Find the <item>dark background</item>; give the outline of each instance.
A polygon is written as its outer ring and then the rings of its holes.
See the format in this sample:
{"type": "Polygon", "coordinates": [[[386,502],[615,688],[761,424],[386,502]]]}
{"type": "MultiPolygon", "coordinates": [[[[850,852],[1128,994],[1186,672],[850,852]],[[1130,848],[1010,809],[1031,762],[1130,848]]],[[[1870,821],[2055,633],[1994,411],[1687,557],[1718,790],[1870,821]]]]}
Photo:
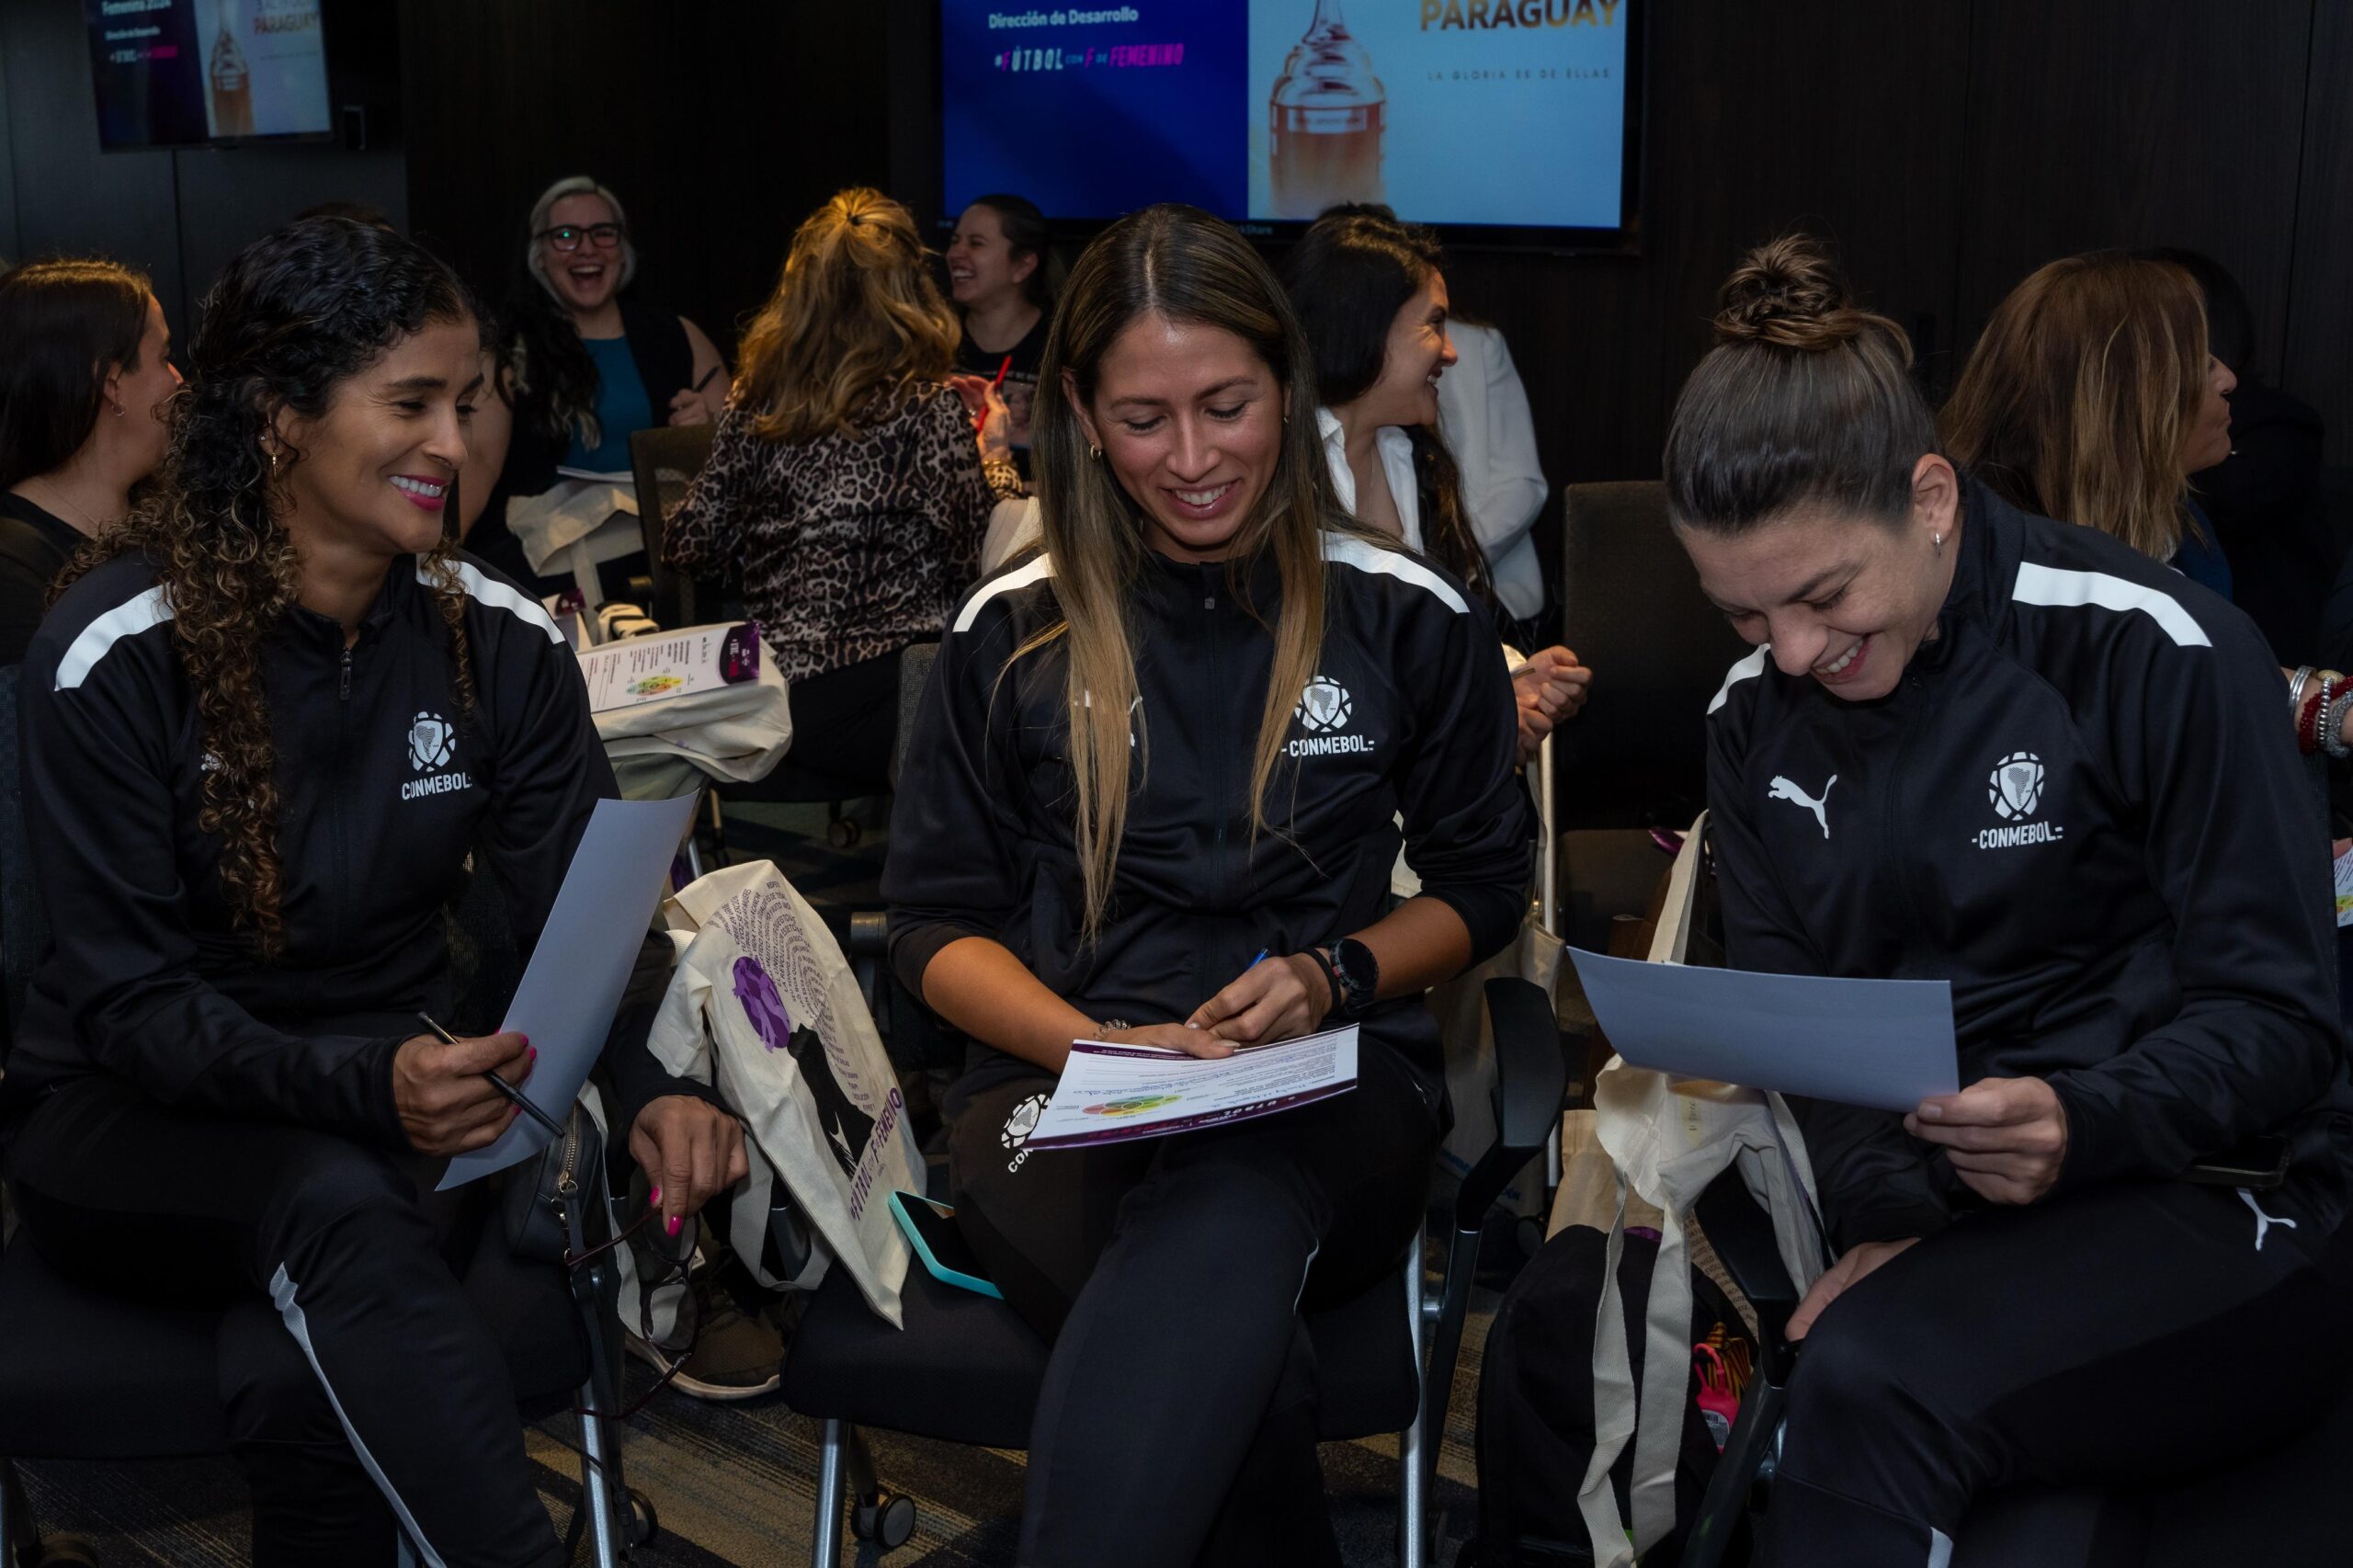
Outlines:
{"type": "MultiPolygon", "coordinates": [[[[1915,333],[1938,394],[1998,297],[2040,261],[2097,245],[2177,244],[2209,251],[2240,277],[2258,318],[2258,371],[2318,404],[2329,419],[2331,461],[2353,460],[2353,10],[2327,0],[1665,0],[1651,16],[1642,254],[1624,257],[1464,253],[1449,268],[1457,306],[1504,328],[1532,397],[1545,467],[1553,483],[1654,476],[1673,392],[1706,344],[1713,289],[1742,247],[1801,224],[1836,240],[1860,292],[1915,333]]],[[[644,258],[639,289],[693,317],[724,345],[771,285],[793,225],[835,187],[871,182],[930,205],[928,0],[816,5],[797,0],[328,0],[339,100],[365,108],[369,146],[99,153],[78,0],[0,0],[0,256],[100,251],[145,267],[183,336],[203,289],[235,248],[311,202],[335,197],[380,204],[486,287],[504,287],[531,196],[559,175],[591,172],[623,196],[644,258]]],[[[1476,155],[1537,158],[1543,149],[1504,145],[1476,155]]]]}

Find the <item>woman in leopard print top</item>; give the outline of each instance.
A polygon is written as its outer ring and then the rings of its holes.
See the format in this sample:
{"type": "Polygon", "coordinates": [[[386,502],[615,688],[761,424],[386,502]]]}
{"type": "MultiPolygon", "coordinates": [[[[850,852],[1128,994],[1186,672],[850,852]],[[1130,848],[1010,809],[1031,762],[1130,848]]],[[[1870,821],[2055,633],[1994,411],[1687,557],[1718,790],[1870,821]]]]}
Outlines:
{"type": "Polygon", "coordinates": [[[667,564],[700,575],[741,575],[745,600],[790,687],[794,762],[881,790],[896,724],[898,653],[911,642],[938,638],[951,608],[977,576],[981,544],[995,501],[1019,494],[1004,403],[978,379],[949,375],[960,327],[926,270],[925,254],[907,210],[870,189],[839,193],[798,230],[777,290],[746,335],[740,374],[708,462],[664,532],[667,564]]]}

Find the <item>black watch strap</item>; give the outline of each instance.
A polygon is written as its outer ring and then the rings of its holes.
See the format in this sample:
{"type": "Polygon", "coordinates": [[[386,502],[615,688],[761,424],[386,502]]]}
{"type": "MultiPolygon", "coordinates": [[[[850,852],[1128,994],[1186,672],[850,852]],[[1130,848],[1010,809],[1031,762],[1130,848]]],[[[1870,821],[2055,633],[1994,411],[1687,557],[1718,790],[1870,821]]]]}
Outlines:
{"type": "Polygon", "coordinates": [[[1337,1015],[1350,1020],[1361,1019],[1372,1010],[1378,999],[1379,962],[1370,947],[1351,937],[1344,937],[1333,945],[1328,959],[1328,967],[1335,983],[1337,1015]]]}
{"type": "Polygon", "coordinates": [[[1303,950],[1305,955],[1317,964],[1326,982],[1330,993],[1326,1017],[1341,1017],[1345,1005],[1345,995],[1341,981],[1336,970],[1331,955],[1323,949],[1312,947],[1303,950]]]}

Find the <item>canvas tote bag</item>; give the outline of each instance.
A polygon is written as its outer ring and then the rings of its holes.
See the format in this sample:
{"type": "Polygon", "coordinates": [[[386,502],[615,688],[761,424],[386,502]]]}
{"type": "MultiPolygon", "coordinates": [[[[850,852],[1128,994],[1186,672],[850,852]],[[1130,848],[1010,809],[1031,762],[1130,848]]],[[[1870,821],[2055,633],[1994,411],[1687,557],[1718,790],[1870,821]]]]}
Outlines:
{"type": "Polygon", "coordinates": [[[760,1258],[774,1182],[781,1181],[822,1244],[816,1258],[797,1279],[763,1282],[812,1288],[822,1279],[827,1260],[849,1269],[871,1309],[899,1327],[899,1298],[911,1254],[887,1206],[892,1190],[924,1191],[923,1165],[897,1078],[851,970],[823,920],[767,861],[711,871],[663,906],[682,953],[649,1039],[652,1052],[674,1074],[713,1085],[747,1130],[752,1191],[732,1206],[738,1221],[730,1244],[746,1262],[760,1258]]]}
{"type": "MultiPolygon", "coordinates": [[[[1689,1218],[1693,1203],[1722,1172],[1737,1167],[1751,1195],[1770,1214],[1782,1263],[1802,1290],[1824,1270],[1824,1243],[1813,1178],[1798,1129],[1780,1096],[1733,1085],[1672,1077],[1612,1058],[1596,1082],[1593,1134],[1614,1170],[1614,1199],[1594,1342],[1595,1449],[1579,1493],[1579,1508],[1593,1543],[1595,1568],[1627,1568],[1672,1529],[1675,1520],[1675,1473],[1691,1376],[1689,1218]],[[1630,1201],[1635,1198],[1658,1210],[1661,1240],[1647,1305],[1643,1379],[1634,1385],[1620,1280],[1630,1201]],[[1610,1470],[1630,1441],[1634,1446],[1630,1494],[1631,1527],[1620,1517],[1610,1483],[1610,1470]]],[[[1702,812],[1678,851],[1649,960],[1680,964],[1688,949],[1706,820],[1702,812]]]]}

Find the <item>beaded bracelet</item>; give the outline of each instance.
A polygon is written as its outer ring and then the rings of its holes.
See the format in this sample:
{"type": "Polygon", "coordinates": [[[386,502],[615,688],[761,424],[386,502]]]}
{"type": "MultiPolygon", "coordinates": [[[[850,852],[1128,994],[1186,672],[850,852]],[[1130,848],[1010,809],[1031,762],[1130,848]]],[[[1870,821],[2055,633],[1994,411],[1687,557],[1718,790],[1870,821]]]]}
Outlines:
{"type": "Polygon", "coordinates": [[[2326,708],[2320,738],[2323,749],[2328,756],[2340,760],[2353,756],[2353,745],[2348,745],[2343,737],[2343,729],[2348,713],[2353,713],[2353,681],[2348,681],[2340,687],[2326,708]]]}
{"type": "Polygon", "coordinates": [[[2298,710],[2295,722],[2296,742],[2301,753],[2307,756],[2314,754],[2320,748],[2319,731],[2321,718],[2342,678],[2333,670],[2319,673],[2298,710]]]}

